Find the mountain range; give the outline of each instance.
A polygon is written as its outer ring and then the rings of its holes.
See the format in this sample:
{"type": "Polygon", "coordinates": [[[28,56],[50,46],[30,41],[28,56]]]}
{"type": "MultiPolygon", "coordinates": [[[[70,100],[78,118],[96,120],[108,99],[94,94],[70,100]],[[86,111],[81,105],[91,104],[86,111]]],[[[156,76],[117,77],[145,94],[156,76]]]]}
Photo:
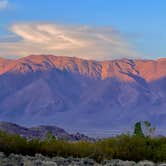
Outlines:
{"type": "Polygon", "coordinates": [[[79,133],[74,134],[70,134],[63,129],[56,126],[47,126],[43,125],[35,126],[29,128],[18,125],[13,123],[7,122],[0,122],[0,131],[5,132],[6,132],[13,135],[13,134],[20,135],[20,136],[25,138],[29,140],[33,139],[37,139],[41,140],[48,139],[48,138],[53,136],[57,139],[69,141],[81,141],[79,140],[86,141],[95,141],[95,139],[91,138],[79,133]]]}
{"type": "Polygon", "coordinates": [[[123,59],[103,61],[88,60],[72,57],[68,57],[48,55],[31,55],[26,57],[12,60],[0,58],[0,121],[8,121],[28,126],[37,125],[57,125],[62,127],[69,131],[78,131],[90,135],[108,135],[117,134],[123,132],[131,131],[135,122],[142,120],[150,121],[157,128],[157,132],[161,134],[166,134],[166,58],[154,60],[128,59],[123,59]]]}

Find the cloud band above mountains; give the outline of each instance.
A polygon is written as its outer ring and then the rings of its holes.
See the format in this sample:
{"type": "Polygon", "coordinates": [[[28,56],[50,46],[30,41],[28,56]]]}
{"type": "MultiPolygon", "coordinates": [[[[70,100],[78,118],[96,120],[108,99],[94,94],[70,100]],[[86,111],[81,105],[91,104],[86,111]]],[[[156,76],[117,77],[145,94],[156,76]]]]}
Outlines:
{"type": "Polygon", "coordinates": [[[6,37],[0,39],[0,56],[25,56],[31,54],[51,54],[69,56],[75,56],[83,58],[100,60],[106,59],[121,58],[126,57],[133,58],[138,56],[138,52],[134,51],[129,42],[122,37],[119,32],[115,30],[110,27],[101,27],[79,26],[61,25],[57,24],[45,23],[18,23],[20,24],[15,24],[10,27],[10,30],[12,34],[10,37],[6,37]]]}

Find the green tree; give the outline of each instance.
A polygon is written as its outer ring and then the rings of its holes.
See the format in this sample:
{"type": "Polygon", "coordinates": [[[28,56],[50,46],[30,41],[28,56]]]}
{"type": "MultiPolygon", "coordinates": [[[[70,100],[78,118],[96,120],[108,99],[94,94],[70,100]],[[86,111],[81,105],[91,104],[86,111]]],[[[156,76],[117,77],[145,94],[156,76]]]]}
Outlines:
{"type": "Polygon", "coordinates": [[[137,122],[136,124],[135,122],[134,130],[134,134],[135,136],[139,136],[144,137],[144,134],[142,130],[141,123],[142,122],[137,122]]]}

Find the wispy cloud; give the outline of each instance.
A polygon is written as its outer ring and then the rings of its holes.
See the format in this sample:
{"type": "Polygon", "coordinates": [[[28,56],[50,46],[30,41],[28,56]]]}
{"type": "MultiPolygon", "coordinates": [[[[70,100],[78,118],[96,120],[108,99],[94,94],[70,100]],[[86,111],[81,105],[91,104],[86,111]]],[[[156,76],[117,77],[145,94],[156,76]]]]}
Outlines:
{"type": "Polygon", "coordinates": [[[0,0],[0,10],[3,10],[7,8],[9,4],[8,0],[0,0]]]}
{"type": "Polygon", "coordinates": [[[44,23],[21,23],[12,25],[10,29],[12,33],[14,33],[16,38],[18,37],[21,39],[14,41],[1,41],[0,46],[0,56],[7,55],[5,56],[12,55],[16,55],[25,56],[31,54],[52,54],[59,55],[74,56],[91,59],[110,59],[115,58],[130,57],[130,58],[138,56],[138,53],[134,51],[128,41],[121,37],[120,33],[110,27],[102,27],[80,26],[75,26],[54,24],[44,23]]]}

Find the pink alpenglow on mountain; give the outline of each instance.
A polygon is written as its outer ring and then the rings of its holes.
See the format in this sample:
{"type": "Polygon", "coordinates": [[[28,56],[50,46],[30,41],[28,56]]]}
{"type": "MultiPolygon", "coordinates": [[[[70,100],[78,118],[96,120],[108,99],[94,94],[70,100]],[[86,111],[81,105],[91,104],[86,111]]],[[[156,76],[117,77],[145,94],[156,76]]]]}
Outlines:
{"type": "Polygon", "coordinates": [[[158,132],[163,134],[163,130],[166,126],[166,71],[166,59],[150,60],[137,60],[125,59],[106,61],[99,61],[87,60],[71,57],[66,57],[47,55],[49,56],[39,55],[32,55],[27,57],[14,60],[0,59],[0,120],[5,120],[27,125],[50,124],[54,124],[69,130],[74,130],[98,135],[115,134],[121,132],[130,130],[134,123],[141,120],[147,120],[157,126],[158,132]]]}

